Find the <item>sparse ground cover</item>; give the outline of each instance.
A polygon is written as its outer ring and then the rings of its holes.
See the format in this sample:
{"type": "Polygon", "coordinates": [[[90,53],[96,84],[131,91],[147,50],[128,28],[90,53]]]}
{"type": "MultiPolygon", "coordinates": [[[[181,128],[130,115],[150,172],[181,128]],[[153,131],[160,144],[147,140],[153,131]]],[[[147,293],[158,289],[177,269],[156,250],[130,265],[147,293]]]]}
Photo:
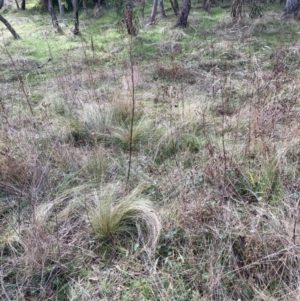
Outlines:
{"type": "MultiPolygon", "coordinates": [[[[61,21],[62,35],[53,31],[49,16],[30,11],[16,13],[12,7],[6,7],[4,13],[23,39],[14,42],[7,30],[1,27],[0,100],[0,300],[299,300],[300,290],[299,212],[300,190],[299,176],[300,108],[299,67],[300,63],[299,22],[281,19],[280,7],[258,19],[245,18],[233,23],[228,10],[212,7],[209,14],[199,9],[191,10],[188,29],[173,28],[176,19],[167,8],[168,19],[159,18],[154,26],[144,26],[144,19],[139,15],[141,27],[138,36],[131,40],[125,33],[116,15],[106,12],[99,19],[81,14],[81,35],[74,38],[69,14],[61,21]],[[132,152],[130,177],[127,184],[133,99],[132,92],[132,78],[134,82],[135,112],[132,131],[132,152]]],[[[149,16],[150,5],[145,9],[149,16]]]]}

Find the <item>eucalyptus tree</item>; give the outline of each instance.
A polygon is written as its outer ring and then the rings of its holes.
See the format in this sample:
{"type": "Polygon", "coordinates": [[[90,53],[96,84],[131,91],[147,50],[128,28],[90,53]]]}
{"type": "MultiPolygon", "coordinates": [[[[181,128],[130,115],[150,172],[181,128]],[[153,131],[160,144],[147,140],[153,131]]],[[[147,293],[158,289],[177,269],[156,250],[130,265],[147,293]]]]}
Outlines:
{"type": "Polygon", "coordinates": [[[155,20],[156,14],[157,12],[158,0],[154,0],[153,3],[151,15],[149,21],[150,24],[153,24],[155,20]]]}
{"type": "Polygon", "coordinates": [[[161,16],[166,17],[166,13],[165,12],[163,0],[154,0],[153,3],[151,15],[149,21],[150,24],[153,24],[155,21],[155,19],[157,11],[157,7],[159,6],[159,8],[161,16]]]}
{"type": "MultiPolygon", "coordinates": [[[[47,7],[49,14],[50,14],[53,26],[55,29],[60,30],[60,28],[55,12],[53,4],[53,1],[52,0],[48,0],[47,7]]],[[[76,20],[75,23],[76,25],[76,20]]]]}
{"type": "Polygon", "coordinates": [[[188,23],[187,22],[191,6],[191,0],[183,0],[181,10],[178,16],[178,18],[176,26],[182,27],[186,27],[188,23]]]}
{"type": "MultiPolygon", "coordinates": [[[[191,0],[183,0],[182,6],[180,12],[179,9],[178,0],[170,0],[171,5],[176,16],[177,14],[178,16],[177,22],[176,26],[182,27],[186,27],[187,25],[187,21],[189,14],[191,6],[191,0]]],[[[157,11],[157,7],[159,6],[161,15],[165,17],[166,17],[165,11],[164,8],[163,0],[153,0],[153,3],[151,15],[149,21],[150,24],[155,22],[155,19],[157,11]]]]}
{"type": "Polygon", "coordinates": [[[177,16],[179,12],[179,7],[178,0],[170,0],[170,3],[175,14],[177,16]]]}
{"type": "Polygon", "coordinates": [[[64,14],[64,6],[62,2],[62,0],[58,0],[58,2],[60,14],[62,17],[64,14]]]}

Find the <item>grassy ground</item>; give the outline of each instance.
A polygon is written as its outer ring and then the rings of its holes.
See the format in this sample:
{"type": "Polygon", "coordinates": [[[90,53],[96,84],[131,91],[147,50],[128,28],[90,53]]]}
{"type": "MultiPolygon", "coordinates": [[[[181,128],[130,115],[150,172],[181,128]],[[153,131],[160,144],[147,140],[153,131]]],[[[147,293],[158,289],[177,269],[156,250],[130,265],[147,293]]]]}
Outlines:
{"type": "MultiPolygon", "coordinates": [[[[34,6],[27,12],[16,12],[12,6],[6,6],[3,13],[23,39],[15,41],[1,24],[0,102],[0,300],[298,300],[300,295],[299,236],[300,169],[299,161],[300,63],[299,22],[282,19],[280,7],[274,8],[258,19],[244,18],[236,22],[231,21],[229,10],[212,7],[209,13],[203,12],[195,2],[187,29],[174,28],[175,19],[167,5],[168,19],[157,18],[157,24],[145,26],[145,20],[139,11],[140,32],[132,41],[126,34],[116,15],[108,11],[98,18],[81,13],[81,35],[75,38],[71,33],[72,27],[71,16],[67,14],[60,22],[63,33],[55,33],[48,15],[35,12],[34,6]],[[129,180],[128,173],[133,101],[132,78],[134,82],[135,114],[133,120],[131,169],[129,180]]],[[[151,4],[146,4],[145,16],[149,15],[151,4]]]]}

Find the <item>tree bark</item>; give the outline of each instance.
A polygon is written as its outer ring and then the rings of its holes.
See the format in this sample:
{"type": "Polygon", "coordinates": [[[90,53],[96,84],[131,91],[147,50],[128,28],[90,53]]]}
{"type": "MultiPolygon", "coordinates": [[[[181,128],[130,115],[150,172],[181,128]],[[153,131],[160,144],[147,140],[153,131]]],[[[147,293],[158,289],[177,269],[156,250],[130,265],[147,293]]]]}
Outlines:
{"type": "Polygon", "coordinates": [[[4,0],[0,0],[0,10],[2,8],[4,4],[4,0]]]}
{"type": "Polygon", "coordinates": [[[15,0],[18,11],[20,9],[19,4],[17,0],[15,0]]]}
{"type": "Polygon", "coordinates": [[[25,10],[26,8],[26,0],[22,0],[21,5],[21,10],[25,10]]]}
{"type": "Polygon", "coordinates": [[[64,14],[64,7],[62,3],[62,0],[58,0],[58,2],[60,14],[62,17],[64,14]]]}
{"type": "Polygon", "coordinates": [[[150,24],[153,24],[154,23],[157,11],[158,1],[160,0],[154,0],[153,3],[151,15],[149,21],[150,24]]]}
{"type": "Polygon", "coordinates": [[[6,19],[0,14],[0,21],[4,23],[4,24],[11,33],[15,39],[20,39],[20,37],[16,32],[14,29],[6,19]]]}
{"type": "Polygon", "coordinates": [[[206,12],[210,12],[209,11],[211,4],[211,0],[204,0],[203,7],[203,8],[206,12]]]}
{"type": "Polygon", "coordinates": [[[187,26],[187,22],[191,6],[191,0],[183,0],[181,11],[179,15],[178,20],[176,26],[182,27],[186,27],[187,26]]]}
{"type": "Polygon", "coordinates": [[[125,5],[125,18],[127,30],[128,34],[134,36],[136,35],[136,32],[133,21],[133,0],[127,0],[127,1],[125,5]]]}
{"type": "Polygon", "coordinates": [[[179,8],[178,1],[176,0],[172,1],[174,0],[170,0],[170,3],[175,14],[177,16],[179,12],[179,8]]]}
{"type": "Polygon", "coordinates": [[[166,13],[165,12],[163,0],[158,0],[159,7],[160,13],[163,17],[166,17],[166,13]]]}
{"type": "Polygon", "coordinates": [[[73,15],[75,24],[75,27],[73,33],[76,35],[80,34],[79,33],[79,24],[78,7],[78,1],[76,0],[72,0],[73,11],[73,15]]]}
{"type": "Polygon", "coordinates": [[[48,0],[48,10],[50,14],[52,21],[53,26],[55,29],[59,29],[59,25],[58,22],[54,9],[53,5],[53,1],[52,0],[48,0]]]}

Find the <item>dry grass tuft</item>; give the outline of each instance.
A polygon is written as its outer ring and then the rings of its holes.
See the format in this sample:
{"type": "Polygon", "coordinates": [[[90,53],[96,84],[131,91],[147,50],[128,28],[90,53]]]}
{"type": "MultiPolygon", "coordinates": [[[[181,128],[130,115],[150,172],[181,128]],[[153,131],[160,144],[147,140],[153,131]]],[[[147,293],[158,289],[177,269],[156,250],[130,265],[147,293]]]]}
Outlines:
{"type": "Polygon", "coordinates": [[[160,220],[153,207],[150,201],[142,198],[140,194],[141,192],[141,187],[136,188],[131,194],[119,200],[118,201],[115,197],[111,187],[107,186],[99,195],[95,194],[93,201],[89,206],[88,213],[90,217],[93,230],[100,241],[117,240],[124,240],[127,236],[132,237],[136,236],[142,245],[143,245],[147,248],[155,248],[160,234],[161,228],[160,220]]]}

